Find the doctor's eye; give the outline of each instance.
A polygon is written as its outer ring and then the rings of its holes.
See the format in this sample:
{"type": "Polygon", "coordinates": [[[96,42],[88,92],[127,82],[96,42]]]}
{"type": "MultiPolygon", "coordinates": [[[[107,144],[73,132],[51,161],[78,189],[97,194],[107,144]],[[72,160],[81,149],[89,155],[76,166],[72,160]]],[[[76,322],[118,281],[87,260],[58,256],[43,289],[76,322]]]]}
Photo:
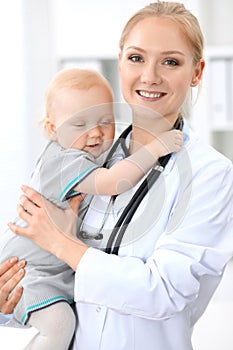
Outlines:
{"type": "Polygon", "coordinates": [[[164,62],[165,65],[171,66],[175,66],[179,65],[179,62],[177,60],[173,59],[166,59],[164,62]]]}
{"type": "Polygon", "coordinates": [[[141,56],[137,55],[131,55],[131,57],[130,55],[128,59],[133,62],[143,62],[143,60],[141,56]]]}

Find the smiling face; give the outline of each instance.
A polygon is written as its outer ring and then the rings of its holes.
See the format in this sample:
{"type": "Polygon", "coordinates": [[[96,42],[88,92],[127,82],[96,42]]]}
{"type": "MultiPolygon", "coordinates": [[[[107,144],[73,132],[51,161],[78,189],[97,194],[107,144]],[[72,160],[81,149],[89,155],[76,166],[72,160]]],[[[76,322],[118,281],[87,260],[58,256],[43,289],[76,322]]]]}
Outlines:
{"type": "Polygon", "coordinates": [[[204,64],[203,60],[194,65],[193,54],[192,48],[177,23],[170,19],[163,17],[150,16],[150,17],[142,19],[132,27],[125,39],[124,44],[119,56],[119,66],[123,96],[127,103],[151,109],[168,120],[173,125],[178,116],[185,99],[190,86],[196,86],[200,81],[204,64]]]}
{"type": "Polygon", "coordinates": [[[52,109],[52,119],[47,122],[51,123],[46,127],[52,132],[56,132],[57,141],[65,148],[73,148],[82,150],[89,153],[96,158],[108,149],[112,144],[114,137],[114,128],[113,105],[112,96],[107,86],[95,85],[88,89],[64,89],[59,91],[54,98],[52,109]]]}

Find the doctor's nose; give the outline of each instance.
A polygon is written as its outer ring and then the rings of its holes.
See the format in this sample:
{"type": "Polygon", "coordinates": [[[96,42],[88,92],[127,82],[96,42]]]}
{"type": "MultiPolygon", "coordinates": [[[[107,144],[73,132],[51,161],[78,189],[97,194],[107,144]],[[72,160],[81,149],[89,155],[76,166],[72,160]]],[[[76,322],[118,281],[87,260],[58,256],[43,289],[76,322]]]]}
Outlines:
{"type": "Polygon", "coordinates": [[[147,84],[151,85],[153,84],[158,85],[162,82],[162,78],[158,67],[154,64],[151,63],[144,66],[143,65],[143,70],[141,76],[141,82],[147,84]]]}

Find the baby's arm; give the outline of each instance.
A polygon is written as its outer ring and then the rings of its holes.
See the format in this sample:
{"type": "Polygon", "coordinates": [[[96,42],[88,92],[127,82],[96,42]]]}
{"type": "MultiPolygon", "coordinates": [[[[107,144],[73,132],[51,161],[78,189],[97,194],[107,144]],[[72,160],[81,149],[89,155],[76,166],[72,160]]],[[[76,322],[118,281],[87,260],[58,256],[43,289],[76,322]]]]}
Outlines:
{"type": "Polygon", "coordinates": [[[135,185],[155,163],[159,157],[163,156],[172,152],[177,152],[181,149],[183,141],[182,132],[177,130],[171,130],[161,134],[161,135],[150,143],[142,147],[132,155],[114,165],[109,169],[103,168],[99,168],[93,171],[83,180],[79,184],[75,189],[83,193],[105,195],[114,195],[119,194],[129,189],[135,185]]]}

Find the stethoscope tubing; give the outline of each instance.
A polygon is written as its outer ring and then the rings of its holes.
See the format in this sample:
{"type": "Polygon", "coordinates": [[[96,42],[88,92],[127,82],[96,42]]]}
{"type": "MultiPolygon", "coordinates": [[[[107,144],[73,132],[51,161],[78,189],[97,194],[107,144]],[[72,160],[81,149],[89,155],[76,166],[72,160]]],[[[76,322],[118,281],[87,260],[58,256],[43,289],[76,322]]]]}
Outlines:
{"type": "MultiPolygon", "coordinates": [[[[114,228],[113,229],[106,246],[105,253],[118,255],[119,249],[126,230],[136,211],[143,199],[157,180],[164,169],[166,165],[169,161],[172,154],[168,154],[167,156],[161,157],[155,165],[151,170],[146,178],[139,187],[123,211],[114,228]]],[[[113,147],[109,154],[109,156],[106,162],[111,159],[119,144],[124,142],[125,138],[132,129],[131,124],[122,134],[116,142],[113,147]]],[[[179,117],[174,125],[174,128],[182,130],[183,124],[183,119],[179,117]]]]}
{"type": "Polygon", "coordinates": [[[107,252],[113,254],[118,255],[119,248],[121,244],[124,234],[127,228],[139,205],[150,189],[157,180],[163,168],[159,166],[159,168],[153,169],[155,168],[152,169],[147,177],[143,182],[130,201],[124,210],[120,218],[116,224],[112,233],[112,237],[111,242],[108,242],[112,245],[118,231],[119,231],[119,233],[117,237],[113,248],[112,251],[109,251],[108,246],[108,244],[106,248],[107,252]]]}

